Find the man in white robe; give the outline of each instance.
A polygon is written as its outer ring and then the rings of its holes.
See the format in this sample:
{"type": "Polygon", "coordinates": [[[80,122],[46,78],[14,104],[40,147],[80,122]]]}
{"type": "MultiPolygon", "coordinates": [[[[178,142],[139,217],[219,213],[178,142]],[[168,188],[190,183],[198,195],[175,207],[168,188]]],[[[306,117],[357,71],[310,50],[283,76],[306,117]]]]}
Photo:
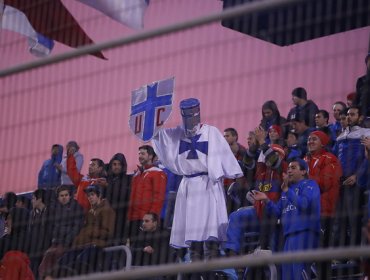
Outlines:
{"type": "Polygon", "coordinates": [[[153,146],[162,163],[174,173],[183,176],[177,195],[170,241],[170,245],[176,248],[183,248],[190,247],[190,254],[193,261],[203,259],[203,241],[210,251],[212,257],[217,250],[219,243],[226,240],[226,229],[228,221],[223,184],[223,177],[232,178],[241,177],[243,174],[239,165],[222,134],[215,127],[200,123],[199,100],[192,98],[180,101],[180,107],[185,125],[170,129],[161,129],[153,139],[153,146]]]}

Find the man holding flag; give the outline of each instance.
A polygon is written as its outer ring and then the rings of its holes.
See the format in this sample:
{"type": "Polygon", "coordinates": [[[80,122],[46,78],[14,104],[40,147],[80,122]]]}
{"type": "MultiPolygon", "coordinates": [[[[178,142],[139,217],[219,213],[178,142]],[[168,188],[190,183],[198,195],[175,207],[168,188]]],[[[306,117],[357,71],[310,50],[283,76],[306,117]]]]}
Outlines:
{"type": "Polygon", "coordinates": [[[173,223],[171,232],[170,245],[176,248],[190,248],[191,261],[195,261],[203,259],[205,255],[203,249],[205,243],[209,257],[219,256],[219,243],[226,240],[226,229],[228,221],[223,184],[223,177],[234,179],[243,175],[240,167],[228,144],[218,129],[212,126],[200,123],[200,103],[198,99],[191,98],[180,101],[180,107],[183,124],[175,128],[162,129],[164,123],[168,118],[172,109],[172,99],[174,84],[174,78],[153,83],[133,91],[132,96],[132,104],[130,120],[130,127],[134,134],[144,141],[151,140],[155,151],[164,166],[174,173],[183,177],[178,190],[175,206],[173,223]]]}

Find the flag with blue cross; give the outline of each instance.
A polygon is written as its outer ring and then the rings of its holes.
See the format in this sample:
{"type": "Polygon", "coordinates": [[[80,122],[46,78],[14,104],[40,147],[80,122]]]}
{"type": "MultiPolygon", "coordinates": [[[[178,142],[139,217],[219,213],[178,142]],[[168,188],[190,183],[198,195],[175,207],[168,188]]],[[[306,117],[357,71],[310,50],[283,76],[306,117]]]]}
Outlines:
{"type": "Polygon", "coordinates": [[[174,89],[174,77],[167,79],[158,81],[141,87],[132,91],[131,106],[131,112],[129,122],[129,126],[132,132],[143,141],[150,141],[156,134],[158,130],[165,122],[169,117],[172,110],[172,105],[174,89]]]}

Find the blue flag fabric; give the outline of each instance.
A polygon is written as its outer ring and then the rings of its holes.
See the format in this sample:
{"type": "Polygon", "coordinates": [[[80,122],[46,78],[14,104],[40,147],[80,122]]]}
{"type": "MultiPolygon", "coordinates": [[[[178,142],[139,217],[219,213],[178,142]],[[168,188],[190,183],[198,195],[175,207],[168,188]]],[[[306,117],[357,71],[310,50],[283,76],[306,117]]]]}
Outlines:
{"type": "Polygon", "coordinates": [[[49,55],[54,46],[54,41],[42,35],[35,31],[35,30],[29,21],[26,15],[22,11],[10,6],[6,5],[3,7],[3,11],[1,23],[1,27],[4,29],[16,32],[28,38],[29,51],[34,55],[38,57],[43,57],[49,55]]]}

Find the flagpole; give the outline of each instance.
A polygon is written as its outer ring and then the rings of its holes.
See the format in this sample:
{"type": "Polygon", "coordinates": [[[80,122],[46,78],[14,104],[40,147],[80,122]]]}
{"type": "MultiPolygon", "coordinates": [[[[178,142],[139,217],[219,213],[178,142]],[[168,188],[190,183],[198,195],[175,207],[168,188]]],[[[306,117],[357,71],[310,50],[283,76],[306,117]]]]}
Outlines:
{"type": "Polygon", "coordinates": [[[263,0],[265,1],[250,2],[215,13],[190,20],[166,26],[151,30],[141,32],[128,36],[104,42],[81,47],[74,50],[22,64],[0,70],[0,77],[4,77],[24,72],[25,71],[42,67],[48,65],[55,64],[63,61],[98,52],[110,49],[161,36],[187,29],[208,24],[222,20],[234,18],[240,16],[268,10],[287,5],[302,2],[308,0],[263,0]]]}

